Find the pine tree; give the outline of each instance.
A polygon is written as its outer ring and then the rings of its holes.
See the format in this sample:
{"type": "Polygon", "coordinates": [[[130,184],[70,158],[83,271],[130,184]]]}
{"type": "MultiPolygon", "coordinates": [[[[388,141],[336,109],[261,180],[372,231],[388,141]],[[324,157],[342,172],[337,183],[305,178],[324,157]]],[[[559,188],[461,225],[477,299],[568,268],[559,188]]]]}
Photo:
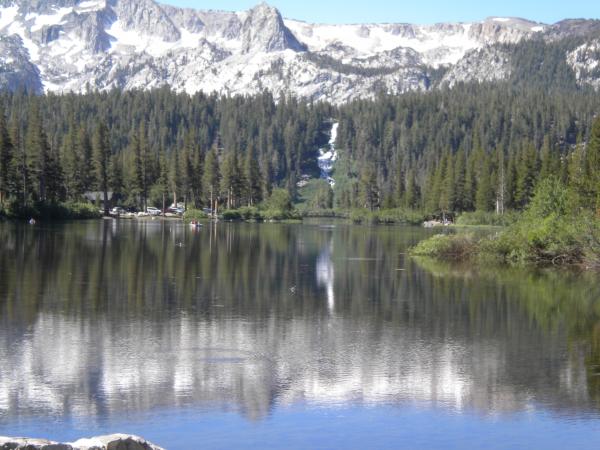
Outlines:
{"type": "Polygon", "coordinates": [[[147,135],[146,122],[142,121],[139,130],[138,139],[140,152],[141,168],[141,190],[143,206],[143,210],[146,211],[148,206],[147,202],[150,187],[153,183],[154,177],[154,170],[152,156],[147,135]]]}
{"type": "Polygon", "coordinates": [[[477,172],[476,168],[477,164],[477,153],[473,150],[468,156],[466,160],[465,179],[465,184],[463,206],[463,211],[471,211],[475,209],[475,200],[477,189],[477,172]]]}
{"type": "Polygon", "coordinates": [[[92,147],[89,134],[85,126],[80,126],[77,135],[77,147],[80,154],[79,158],[80,166],[79,171],[81,175],[82,191],[85,192],[94,190],[94,186],[96,185],[95,172],[95,167],[92,147]]]}
{"type": "Polygon", "coordinates": [[[201,206],[202,202],[203,189],[202,176],[204,172],[204,157],[203,153],[200,149],[196,147],[193,154],[192,159],[192,172],[190,181],[194,204],[197,209],[201,206]]]}
{"type": "Polygon", "coordinates": [[[454,160],[451,153],[447,152],[444,158],[442,177],[440,183],[440,196],[438,205],[443,214],[453,212],[455,208],[455,186],[454,160]]]}
{"type": "Polygon", "coordinates": [[[45,131],[42,125],[39,112],[38,106],[34,104],[29,116],[30,121],[28,125],[25,140],[26,158],[27,172],[30,176],[32,181],[31,189],[26,189],[34,195],[34,199],[41,201],[48,200],[47,190],[49,179],[53,166],[51,159],[50,149],[45,131]]]}
{"type": "Polygon", "coordinates": [[[162,205],[161,209],[164,216],[167,206],[167,198],[169,193],[169,189],[172,184],[172,180],[170,180],[170,174],[169,165],[167,161],[164,153],[161,153],[161,156],[159,160],[159,177],[156,183],[158,187],[161,194],[162,200],[162,205]]]}
{"type": "Polygon", "coordinates": [[[78,199],[84,192],[85,177],[81,170],[83,167],[81,150],[78,145],[78,137],[75,131],[75,126],[72,121],[66,134],[61,147],[61,158],[65,176],[65,186],[67,198],[78,199]]]}
{"type": "Polygon", "coordinates": [[[479,211],[489,211],[493,208],[494,200],[494,186],[492,182],[492,168],[489,154],[482,152],[479,156],[477,171],[476,170],[477,178],[477,186],[475,198],[475,208],[479,211]]]}
{"type": "Polygon", "coordinates": [[[440,158],[436,165],[432,167],[429,177],[428,176],[426,199],[425,198],[427,212],[432,213],[438,213],[440,209],[439,208],[441,195],[445,169],[445,165],[446,161],[445,158],[440,158]]]}
{"type": "Polygon", "coordinates": [[[113,202],[123,200],[124,196],[124,192],[125,186],[123,170],[122,156],[118,154],[113,154],[110,159],[109,176],[109,187],[113,194],[113,202]]]}
{"type": "Polygon", "coordinates": [[[505,207],[509,209],[516,209],[517,205],[516,199],[517,183],[517,179],[518,177],[517,172],[516,161],[516,157],[514,153],[510,153],[506,171],[505,176],[505,207]]]}
{"type": "Polygon", "coordinates": [[[13,155],[14,149],[7,128],[3,111],[0,110],[0,206],[4,205],[5,202],[14,185],[14,181],[15,174],[13,168],[13,155]]]}
{"type": "Polygon", "coordinates": [[[454,173],[454,184],[455,206],[456,211],[466,211],[469,207],[466,195],[466,159],[464,149],[460,148],[455,156],[454,173]]]}
{"type": "Polygon", "coordinates": [[[523,208],[529,203],[534,191],[538,173],[538,164],[537,153],[534,146],[530,143],[525,143],[521,149],[519,157],[519,163],[517,167],[517,178],[515,199],[517,207],[523,208]]]}
{"type": "Polygon", "coordinates": [[[46,169],[46,178],[47,182],[46,191],[46,200],[54,203],[59,201],[64,200],[64,175],[60,158],[60,154],[57,150],[50,147],[49,150],[46,169]]]}
{"type": "Polygon", "coordinates": [[[246,198],[249,206],[259,203],[262,199],[262,186],[260,170],[257,159],[254,145],[252,143],[247,147],[244,168],[244,172],[246,184],[246,198]]]}
{"type": "Polygon", "coordinates": [[[146,129],[143,121],[140,128],[132,134],[130,141],[129,150],[131,162],[129,178],[130,190],[130,194],[136,198],[139,205],[143,211],[147,210],[147,203],[149,188],[153,182],[153,163],[146,134],[146,129]]]}
{"type": "Polygon", "coordinates": [[[506,171],[505,156],[504,151],[501,147],[496,150],[496,164],[497,169],[496,196],[496,214],[504,214],[506,206],[506,171]]]}
{"type": "Polygon", "coordinates": [[[242,189],[244,184],[243,175],[240,169],[237,152],[233,151],[229,151],[225,156],[221,170],[221,191],[226,199],[228,209],[237,208],[242,189]]]}
{"type": "Polygon", "coordinates": [[[571,189],[579,195],[582,200],[585,198],[585,180],[584,176],[585,170],[585,146],[578,140],[574,150],[569,155],[567,159],[568,184],[571,189]]]}
{"type": "Polygon", "coordinates": [[[540,151],[540,173],[539,175],[540,179],[544,179],[550,176],[555,176],[558,174],[556,172],[558,165],[556,161],[556,155],[551,147],[550,143],[549,136],[545,136],[542,147],[540,151]]]}
{"type": "Polygon", "coordinates": [[[109,178],[109,169],[111,158],[111,152],[108,129],[105,122],[100,122],[95,131],[92,142],[94,166],[95,168],[95,178],[97,181],[98,190],[102,192],[103,198],[104,214],[109,215],[109,200],[108,196],[109,178]]]}
{"type": "Polygon", "coordinates": [[[17,119],[13,115],[9,128],[9,138],[13,147],[12,172],[14,175],[14,181],[13,192],[19,199],[21,204],[25,204],[29,199],[30,194],[28,188],[30,183],[27,162],[27,155],[22,144],[21,137],[21,133],[17,119]]]}
{"type": "Polygon", "coordinates": [[[204,166],[204,171],[202,179],[203,183],[204,191],[209,201],[211,211],[215,211],[215,202],[217,199],[221,176],[220,173],[219,163],[217,153],[215,149],[211,149],[206,156],[204,166]]]}
{"type": "Polygon", "coordinates": [[[379,207],[380,197],[380,192],[377,180],[377,174],[372,164],[367,163],[363,167],[359,181],[359,192],[361,207],[371,210],[379,207]]]}
{"type": "Polygon", "coordinates": [[[589,140],[586,147],[584,165],[584,171],[583,175],[585,182],[584,193],[587,206],[600,210],[600,116],[594,122],[590,134],[589,140]]]}
{"type": "Polygon", "coordinates": [[[188,133],[184,141],[184,146],[179,159],[180,168],[179,170],[181,179],[180,184],[184,202],[184,207],[187,209],[188,202],[192,201],[194,196],[193,190],[194,170],[194,163],[193,158],[195,150],[194,149],[194,137],[192,133],[188,133]]]}
{"type": "Polygon", "coordinates": [[[418,205],[419,201],[419,191],[417,182],[415,176],[414,170],[409,170],[407,177],[407,184],[403,202],[405,207],[412,209],[416,209],[418,205]]]}
{"type": "Polygon", "coordinates": [[[187,181],[182,173],[182,165],[185,169],[187,164],[182,164],[179,152],[176,149],[171,155],[171,157],[168,172],[168,186],[173,197],[173,205],[177,207],[178,197],[178,193],[182,192],[186,189],[188,184],[187,181]]]}

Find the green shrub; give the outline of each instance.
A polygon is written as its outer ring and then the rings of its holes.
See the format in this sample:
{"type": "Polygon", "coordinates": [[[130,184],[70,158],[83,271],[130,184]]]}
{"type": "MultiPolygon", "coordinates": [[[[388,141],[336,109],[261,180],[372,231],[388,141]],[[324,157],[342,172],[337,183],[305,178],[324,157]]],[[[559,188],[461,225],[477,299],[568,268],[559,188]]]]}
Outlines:
{"type": "Polygon", "coordinates": [[[22,204],[15,202],[9,206],[7,214],[10,217],[20,219],[28,219],[33,218],[51,220],[80,220],[101,218],[102,214],[94,204],[83,202],[49,203],[41,202],[22,204]]]}
{"type": "Polygon", "coordinates": [[[190,208],[185,211],[183,217],[184,220],[189,222],[194,220],[197,221],[203,220],[207,220],[209,217],[204,211],[197,209],[190,208]]]}
{"type": "Polygon", "coordinates": [[[237,211],[239,212],[241,219],[249,221],[250,220],[262,220],[262,216],[261,213],[257,207],[253,206],[243,206],[245,207],[240,207],[237,211]]]}
{"type": "Polygon", "coordinates": [[[63,219],[69,220],[94,219],[102,217],[102,213],[98,209],[96,206],[90,203],[82,202],[68,202],[60,205],[63,209],[64,216],[63,219]]]}
{"type": "Polygon", "coordinates": [[[424,220],[424,216],[419,212],[413,210],[400,208],[396,208],[392,209],[383,209],[376,212],[378,223],[396,224],[400,224],[421,225],[424,220]]]}
{"type": "Polygon", "coordinates": [[[414,256],[424,256],[441,258],[446,259],[465,259],[477,253],[477,247],[478,241],[472,234],[439,234],[422,241],[410,250],[410,254],[414,256]]]}
{"type": "Polygon", "coordinates": [[[565,262],[576,263],[582,261],[584,250],[584,245],[581,239],[584,234],[582,219],[583,213],[575,209],[576,202],[568,188],[555,178],[548,178],[540,182],[536,188],[531,202],[520,219],[498,238],[497,249],[501,250],[504,257],[510,261],[530,261],[540,263],[548,263],[565,262]]]}
{"type": "Polygon", "coordinates": [[[332,209],[303,209],[299,211],[299,212],[302,217],[311,218],[311,217],[318,218],[348,218],[348,213],[347,211],[332,209]]]}
{"type": "Polygon", "coordinates": [[[349,217],[352,222],[356,224],[378,224],[378,218],[375,212],[365,209],[354,209],[350,211],[349,217]]]}
{"type": "Polygon", "coordinates": [[[404,224],[419,225],[424,221],[424,216],[420,213],[415,211],[398,208],[386,209],[372,211],[365,209],[354,209],[350,211],[349,218],[353,223],[362,224],[404,224]]]}
{"type": "Polygon", "coordinates": [[[223,220],[227,220],[232,221],[237,220],[241,220],[242,216],[238,210],[224,210],[221,214],[223,220]]]}
{"type": "Polygon", "coordinates": [[[577,208],[578,202],[571,191],[556,178],[547,178],[538,184],[531,202],[518,220],[500,233],[482,237],[478,240],[460,235],[456,237],[436,236],[421,243],[413,249],[413,254],[450,258],[467,257],[476,254],[481,257],[492,258],[511,263],[558,264],[575,264],[600,265],[600,226],[591,211],[585,212],[577,208]]]}
{"type": "Polygon", "coordinates": [[[292,200],[289,192],[285,189],[278,188],[273,190],[271,196],[264,203],[265,209],[279,211],[283,213],[291,212],[293,208],[292,204],[292,200]]]}
{"type": "Polygon", "coordinates": [[[456,224],[462,226],[477,226],[481,225],[494,226],[508,226],[515,223],[519,219],[520,214],[514,211],[510,211],[500,215],[494,212],[480,211],[476,211],[472,212],[465,212],[459,215],[456,220],[456,224]]]}

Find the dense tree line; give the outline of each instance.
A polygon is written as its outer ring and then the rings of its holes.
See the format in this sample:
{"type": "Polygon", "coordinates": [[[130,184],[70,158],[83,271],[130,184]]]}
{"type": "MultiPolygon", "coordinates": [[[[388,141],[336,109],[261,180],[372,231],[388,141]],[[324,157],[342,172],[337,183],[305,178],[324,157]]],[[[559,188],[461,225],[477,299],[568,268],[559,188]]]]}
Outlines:
{"type": "Polygon", "coordinates": [[[21,93],[3,95],[0,99],[0,124],[2,164],[0,168],[0,201],[11,199],[23,203],[81,199],[85,192],[96,191],[106,198],[111,191],[118,202],[141,208],[175,198],[197,207],[214,205],[219,199],[226,208],[257,204],[269,196],[274,186],[286,187],[294,196],[301,173],[308,170],[318,174],[315,156],[318,147],[327,140],[328,120],[333,113],[330,105],[301,102],[293,98],[273,99],[269,93],[251,97],[225,97],[177,94],[166,88],[149,92],[118,92],[55,96],[31,96],[21,93]]]}
{"type": "Polygon", "coordinates": [[[492,85],[476,85],[470,84],[424,94],[408,94],[400,96],[383,96],[373,101],[357,101],[340,108],[338,145],[343,150],[336,172],[337,187],[336,200],[341,207],[359,206],[368,208],[391,207],[423,208],[428,213],[522,209],[529,201],[537,182],[551,174],[558,176],[563,182],[578,185],[592,207],[600,188],[595,175],[600,169],[597,157],[599,153],[600,123],[593,118],[600,112],[600,96],[594,91],[521,89],[508,84],[492,85]]]}
{"type": "Polygon", "coordinates": [[[324,103],[311,103],[287,97],[275,99],[267,92],[253,97],[177,94],[166,88],[160,90],[36,96],[19,93],[0,94],[0,203],[54,202],[81,199],[85,192],[99,192],[101,198],[113,193],[116,202],[141,208],[178,200],[197,207],[213,205],[229,208],[258,204],[270,196],[273,187],[287,188],[292,198],[297,198],[299,182],[304,176],[318,177],[317,149],[326,144],[332,121],[339,121],[337,145],[340,157],[335,167],[336,188],[331,192],[326,183],[318,183],[311,205],[317,208],[410,208],[432,213],[521,209],[527,204],[538,181],[552,173],[581,192],[591,208],[598,200],[600,157],[600,124],[593,122],[600,109],[600,95],[590,90],[565,88],[546,90],[509,83],[459,85],[451,89],[397,96],[382,95],[372,100],[359,100],[337,107],[324,103]]]}

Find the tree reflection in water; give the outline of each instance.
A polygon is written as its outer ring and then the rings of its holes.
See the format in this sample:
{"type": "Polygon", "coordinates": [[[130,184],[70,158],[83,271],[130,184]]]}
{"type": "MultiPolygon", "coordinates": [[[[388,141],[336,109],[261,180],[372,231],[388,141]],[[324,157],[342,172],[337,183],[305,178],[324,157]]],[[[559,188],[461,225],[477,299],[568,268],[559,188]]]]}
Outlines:
{"type": "Polygon", "coordinates": [[[127,222],[109,221],[32,227],[4,223],[0,229],[0,422],[9,425],[23,417],[56,416],[95,420],[123,413],[138,413],[157,408],[201,407],[219,411],[235,409],[251,420],[262,420],[276,408],[301,403],[311,405],[393,405],[414,404],[494,414],[541,409],[576,414],[596,413],[600,398],[600,320],[600,291],[594,275],[541,271],[455,266],[405,258],[406,249],[429,232],[415,228],[260,224],[212,224],[197,232],[174,222],[127,222]]]}

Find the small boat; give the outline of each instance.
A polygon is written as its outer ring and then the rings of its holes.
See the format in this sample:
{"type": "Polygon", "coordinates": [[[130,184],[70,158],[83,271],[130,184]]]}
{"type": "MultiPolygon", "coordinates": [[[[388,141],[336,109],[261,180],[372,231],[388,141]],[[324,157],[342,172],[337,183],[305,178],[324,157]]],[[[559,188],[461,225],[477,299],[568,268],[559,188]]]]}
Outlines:
{"type": "Polygon", "coordinates": [[[203,227],[203,223],[202,225],[200,222],[193,220],[190,222],[190,226],[193,228],[198,228],[203,227]]]}

